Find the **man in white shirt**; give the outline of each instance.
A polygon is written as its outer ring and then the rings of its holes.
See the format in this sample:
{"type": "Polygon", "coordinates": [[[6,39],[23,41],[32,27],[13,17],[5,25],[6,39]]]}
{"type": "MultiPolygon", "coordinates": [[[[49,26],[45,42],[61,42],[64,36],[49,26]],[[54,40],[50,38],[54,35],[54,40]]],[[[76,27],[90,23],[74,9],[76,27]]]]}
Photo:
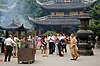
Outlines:
{"type": "Polygon", "coordinates": [[[60,34],[59,40],[65,39],[66,38],[62,35],[64,34],[60,34]]]}
{"type": "Polygon", "coordinates": [[[11,57],[13,48],[12,49],[13,45],[13,44],[17,44],[13,41],[12,37],[13,39],[12,35],[8,35],[10,36],[6,39],[5,40],[4,44],[6,45],[6,52],[4,62],[6,62],[7,60],[7,56],[8,58],[8,62],[10,62],[11,57]],[[8,57],[8,56],[9,56],[10,57],[8,57]]]}
{"type": "Polygon", "coordinates": [[[49,38],[48,36],[49,48],[49,54],[53,54],[53,53],[55,50],[54,37],[52,33],[51,32],[49,38]]]}

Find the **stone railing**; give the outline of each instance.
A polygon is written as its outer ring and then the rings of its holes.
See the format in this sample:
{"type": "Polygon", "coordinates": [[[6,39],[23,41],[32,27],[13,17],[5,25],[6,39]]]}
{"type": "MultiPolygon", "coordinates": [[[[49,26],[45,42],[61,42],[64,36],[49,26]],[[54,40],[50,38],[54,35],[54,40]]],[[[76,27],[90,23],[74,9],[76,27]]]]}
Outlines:
{"type": "Polygon", "coordinates": [[[88,15],[65,15],[61,16],[55,15],[49,15],[45,16],[36,18],[34,18],[34,21],[39,21],[37,20],[42,21],[48,19],[46,18],[53,19],[76,19],[80,17],[86,17],[88,15]]]}

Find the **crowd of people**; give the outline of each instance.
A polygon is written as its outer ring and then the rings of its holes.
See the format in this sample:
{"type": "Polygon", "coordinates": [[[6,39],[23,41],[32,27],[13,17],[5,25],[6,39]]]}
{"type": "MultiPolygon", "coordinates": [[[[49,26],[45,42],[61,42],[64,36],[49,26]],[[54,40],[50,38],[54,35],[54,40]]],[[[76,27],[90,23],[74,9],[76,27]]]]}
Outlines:
{"type": "Polygon", "coordinates": [[[55,36],[51,32],[49,36],[44,35],[43,37],[38,37],[37,41],[38,43],[37,44],[40,48],[41,49],[41,54],[43,54],[43,57],[48,56],[48,54],[52,54],[53,55],[54,51],[56,54],[59,55],[60,57],[64,57],[64,53],[67,53],[67,49],[66,46],[67,46],[67,44],[70,44],[70,51],[71,51],[72,59],[71,60],[76,60],[79,57],[79,54],[78,54],[76,47],[77,46],[76,43],[77,43],[76,37],[74,36],[74,34],[71,34],[71,36],[65,35],[65,34],[60,34],[60,33],[57,33],[57,35],[55,36]],[[47,52],[47,47],[49,51],[49,53],[47,52]],[[48,54],[47,53],[48,53],[48,54]]]}
{"type": "Polygon", "coordinates": [[[7,59],[8,56],[8,62],[12,61],[11,60],[11,56],[16,57],[17,57],[17,52],[19,48],[34,48],[32,47],[37,48],[35,47],[39,46],[39,48],[41,51],[41,55],[44,57],[49,57],[47,56],[51,54],[52,56],[55,52],[57,56],[58,54],[60,57],[64,57],[64,53],[67,53],[67,49],[66,47],[68,43],[70,46],[69,45],[72,57],[71,61],[72,60],[75,60],[80,56],[78,52],[77,51],[76,47],[77,45],[76,46],[77,41],[75,36],[76,35],[72,34],[69,36],[64,34],[58,33],[57,32],[56,36],[52,35],[54,34],[52,33],[51,32],[49,36],[45,35],[36,37],[38,36],[34,35],[34,36],[29,35],[28,37],[24,36],[23,37],[19,39],[17,36],[18,35],[11,36],[13,35],[9,35],[9,37],[5,39],[4,40],[4,47],[5,45],[4,49],[6,50],[5,54],[5,58],[4,60],[6,63],[7,59]]]}

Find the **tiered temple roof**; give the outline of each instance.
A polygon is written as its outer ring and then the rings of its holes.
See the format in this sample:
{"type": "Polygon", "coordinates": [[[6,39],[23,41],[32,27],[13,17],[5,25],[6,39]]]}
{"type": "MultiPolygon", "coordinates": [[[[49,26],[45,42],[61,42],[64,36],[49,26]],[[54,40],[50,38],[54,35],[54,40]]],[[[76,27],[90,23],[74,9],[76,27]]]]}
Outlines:
{"type": "Polygon", "coordinates": [[[70,2],[52,2],[54,1],[46,3],[42,3],[37,0],[36,0],[39,5],[43,8],[48,9],[79,9],[88,8],[94,5],[96,1],[95,0],[91,2],[86,3],[82,1],[78,0],[79,1],[75,0],[77,1],[73,0],[70,2]]]}
{"type": "MultiPolygon", "coordinates": [[[[75,15],[48,15],[43,17],[32,19],[34,18],[29,17],[29,21],[30,19],[33,23],[43,25],[76,25],[80,24],[80,21],[77,19],[81,16],[86,16],[84,14],[80,15],[79,14],[75,15]]],[[[82,0],[78,0],[74,1],[76,0],[71,0],[71,2],[65,2],[61,0],[63,2],[58,2],[58,0],[54,0],[46,3],[42,3],[37,0],[36,0],[37,2],[41,7],[47,9],[45,10],[50,10],[55,11],[53,10],[60,11],[58,10],[62,11],[61,10],[63,11],[64,9],[67,10],[73,10],[73,12],[76,8],[77,11],[83,11],[84,8],[87,8],[93,5],[95,5],[93,4],[97,1],[93,1],[86,3],[82,1],[84,0],[80,1],[82,0]],[[80,10],[81,9],[83,10],[80,10]]]]}

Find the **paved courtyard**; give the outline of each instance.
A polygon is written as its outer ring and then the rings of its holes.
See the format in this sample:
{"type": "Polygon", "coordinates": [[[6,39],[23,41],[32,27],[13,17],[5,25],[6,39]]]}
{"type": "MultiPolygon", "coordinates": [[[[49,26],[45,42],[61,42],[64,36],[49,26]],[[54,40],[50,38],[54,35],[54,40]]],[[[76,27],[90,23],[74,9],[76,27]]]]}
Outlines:
{"type": "MultiPolygon", "coordinates": [[[[100,66],[100,49],[94,49],[94,56],[80,56],[80,58],[75,61],[74,60],[70,60],[71,58],[70,52],[68,47],[68,52],[64,54],[66,55],[64,57],[60,57],[55,54],[53,55],[49,55],[49,57],[42,57],[41,53],[40,55],[40,50],[37,50],[36,56],[35,60],[36,59],[34,63],[32,64],[18,64],[17,59],[16,58],[12,58],[12,61],[10,62],[0,62],[0,66],[100,66]]],[[[4,57],[1,53],[0,56],[0,60],[3,60],[4,57]]]]}

